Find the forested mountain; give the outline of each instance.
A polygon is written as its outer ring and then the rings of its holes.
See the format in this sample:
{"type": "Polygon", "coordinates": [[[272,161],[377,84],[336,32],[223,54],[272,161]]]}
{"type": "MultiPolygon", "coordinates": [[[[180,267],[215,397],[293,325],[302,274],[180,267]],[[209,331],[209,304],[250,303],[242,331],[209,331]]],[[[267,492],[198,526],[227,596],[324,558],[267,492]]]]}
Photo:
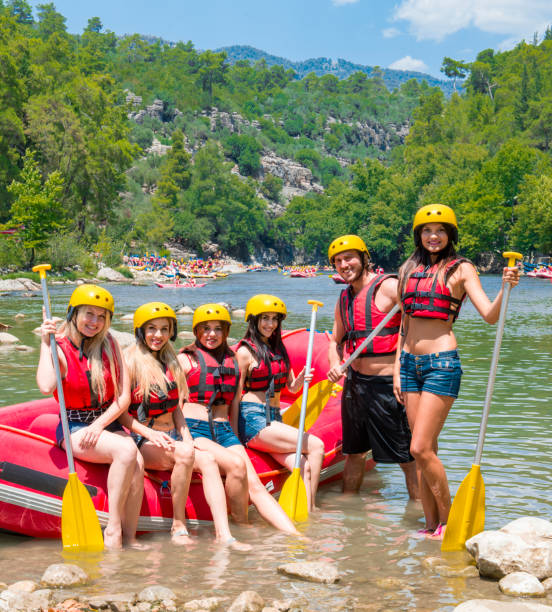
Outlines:
{"type": "Polygon", "coordinates": [[[0,0],[0,222],[9,234],[0,234],[0,267],[45,256],[57,267],[75,263],[92,268],[91,251],[111,264],[119,262],[123,252],[162,249],[170,240],[198,253],[218,250],[244,259],[270,252],[275,260],[324,260],[328,241],[342,233],[359,233],[367,240],[375,260],[394,267],[411,246],[410,223],[416,208],[435,200],[454,206],[460,219],[462,252],[472,257],[514,246],[522,250],[552,250],[552,172],[550,162],[552,135],[552,37],[548,29],[543,40],[502,53],[484,50],[470,66],[449,60],[446,67],[467,75],[465,92],[447,99],[441,90],[412,79],[390,92],[380,73],[357,72],[342,81],[334,75],[296,77],[294,71],[262,61],[229,63],[225,53],[196,50],[191,42],[166,45],[137,35],[121,37],[103,30],[100,17],[91,17],[82,35],[68,34],[64,18],[52,4],[38,5],[36,19],[26,0],[0,0]],[[155,138],[169,151],[166,155],[146,154],[155,138]],[[292,186],[294,172],[300,187],[292,186]]]}
{"type": "Polygon", "coordinates": [[[374,76],[374,71],[381,73],[385,85],[392,90],[397,88],[411,79],[415,79],[419,82],[426,81],[429,86],[441,88],[446,95],[450,96],[454,90],[452,82],[438,79],[428,74],[415,71],[399,70],[369,66],[353,63],[341,58],[336,59],[326,58],[312,58],[302,61],[292,61],[246,45],[233,45],[219,48],[215,51],[226,53],[228,62],[233,64],[239,61],[246,60],[253,64],[264,59],[267,66],[280,65],[286,70],[290,69],[294,71],[297,79],[302,79],[312,72],[320,77],[330,73],[340,79],[345,79],[358,72],[363,73],[370,77],[374,76]]]}

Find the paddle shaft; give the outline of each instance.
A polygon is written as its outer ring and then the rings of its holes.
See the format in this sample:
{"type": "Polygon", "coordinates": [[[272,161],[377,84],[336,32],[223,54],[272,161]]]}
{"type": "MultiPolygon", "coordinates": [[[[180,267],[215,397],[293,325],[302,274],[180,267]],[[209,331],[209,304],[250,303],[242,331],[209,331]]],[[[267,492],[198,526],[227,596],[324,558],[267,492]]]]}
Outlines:
{"type": "Polygon", "coordinates": [[[340,366],[341,372],[345,371],[364,349],[379,333],[384,327],[391,318],[396,314],[400,307],[400,304],[395,304],[393,307],[382,320],[373,330],[370,334],[358,347],[350,356],[345,363],[340,366]]]}
{"type": "Polygon", "coordinates": [[[489,415],[495,380],[498,361],[505,322],[508,302],[511,289],[510,283],[506,283],[502,300],[492,357],[481,424],[478,441],[475,454],[474,465],[480,465],[487,425],[489,415]]]}
{"type": "MultiPolygon", "coordinates": [[[[304,426],[305,424],[307,402],[308,398],[309,380],[304,380],[300,417],[300,421],[298,431],[298,437],[294,469],[299,469],[300,465],[302,450],[304,426]]],[[[305,370],[305,375],[309,374],[311,369],[313,347],[318,304],[319,305],[323,305],[319,302],[313,303],[311,317],[307,354],[305,370]]]]}
{"type": "MultiPolygon", "coordinates": [[[[54,334],[50,334],[50,347],[56,376],[56,380],[58,395],[58,401],[60,408],[60,413],[66,452],[70,473],[75,473],[75,468],[71,445],[70,434],[64,398],[59,360],[57,350],[57,345],[54,334]]],[[[43,298],[43,302],[47,319],[51,318],[48,292],[45,274],[41,273],[41,283],[43,298]]]]}

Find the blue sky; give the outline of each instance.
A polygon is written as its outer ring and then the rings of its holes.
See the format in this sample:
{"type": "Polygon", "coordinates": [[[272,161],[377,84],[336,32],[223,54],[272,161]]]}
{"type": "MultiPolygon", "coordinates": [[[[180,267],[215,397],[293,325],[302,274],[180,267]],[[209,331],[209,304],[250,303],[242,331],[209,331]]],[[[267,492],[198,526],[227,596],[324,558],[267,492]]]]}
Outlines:
{"type": "MultiPolygon", "coordinates": [[[[73,33],[81,32],[90,17],[99,16],[105,28],[118,34],[135,33],[156,35],[171,41],[191,40],[197,49],[213,49],[234,44],[249,45],[295,61],[316,57],[342,58],[359,64],[423,71],[443,78],[439,71],[444,56],[471,62],[478,52],[489,47],[499,50],[509,49],[522,39],[531,41],[535,32],[543,33],[547,25],[552,24],[552,0],[277,0],[162,0],[156,3],[149,0],[53,0],[57,10],[66,17],[68,30],[73,33]]],[[[30,3],[36,5],[48,0],[36,0],[30,3]]]]}

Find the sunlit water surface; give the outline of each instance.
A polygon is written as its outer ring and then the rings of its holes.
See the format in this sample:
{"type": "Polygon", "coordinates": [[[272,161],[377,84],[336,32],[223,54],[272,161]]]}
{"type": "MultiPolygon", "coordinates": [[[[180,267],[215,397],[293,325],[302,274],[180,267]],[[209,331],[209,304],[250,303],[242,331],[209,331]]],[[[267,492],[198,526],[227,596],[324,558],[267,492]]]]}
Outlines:
{"type": "MultiPolygon", "coordinates": [[[[151,544],[151,550],[105,554],[98,563],[80,562],[95,579],[86,591],[91,594],[137,591],[149,584],[165,584],[189,600],[200,596],[225,595],[230,601],[246,588],[258,591],[267,600],[303,596],[306,608],[313,610],[452,610],[457,603],[479,597],[503,599],[495,582],[473,578],[443,577],[428,567],[427,557],[440,557],[439,544],[412,537],[422,523],[421,506],[408,501],[401,472],[396,466],[381,466],[367,474],[360,496],[343,497],[338,483],[321,488],[318,499],[319,509],[301,529],[309,539],[301,542],[275,532],[251,512],[253,527],[232,529],[239,538],[254,545],[252,553],[239,553],[214,545],[209,527],[192,530],[196,544],[187,551],[170,545],[165,534],[146,535],[141,538],[151,544]],[[319,585],[293,580],[277,574],[276,569],[281,563],[304,560],[327,560],[336,563],[343,577],[336,585],[319,585]]],[[[498,528],[510,520],[528,515],[551,519],[550,445],[552,385],[552,282],[524,277],[511,296],[482,461],[482,472],[486,488],[486,528],[498,528]]],[[[326,275],[310,279],[293,279],[274,272],[237,274],[199,289],[162,290],[152,286],[143,287],[110,285],[118,314],[129,313],[144,301],[163,300],[175,307],[187,304],[193,307],[208,301],[222,301],[241,309],[252,294],[269,292],[280,296],[288,306],[287,329],[308,325],[311,316],[307,299],[324,301],[316,328],[331,330],[334,306],[340,289],[326,275]]],[[[447,470],[453,494],[471,468],[477,438],[496,328],[486,325],[468,302],[455,326],[464,372],[461,391],[440,437],[440,455],[447,470]]],[[[0,577],[6,584],[21,579],[39,579],[48,564],[62,561],[60,543],[0,534],[0,577]]],[[[38,352],[0,351],[0,406],[40,397],[34,378],[38,352]]],[[[40,322],[41,299],[11,294],[0,296],[0,321],[14,326],[8,331],[19,337],[22,343],[38,349],[39,339],[32,331],[40,322]],[[19,322],[13,319],[19,311],[27,316],[19,322]]],[[[53,313],[62,316],[73,286],[51,286],[53,313]]],[[[481,277],[484,289],[494,298],[501,279],[492,276],[481,277]]],[[[466,565],[467,552],[446,556],[448,565],[466,565]]],[[[231,335],[239,339],[246,328],[242,321],[233,324],[231,335]]],[[[179,317],[179,330],[191,328],[191,317],[179,317]]],[[[131,324],[115,319],[114,328],[131,332],[131,324]]]]}

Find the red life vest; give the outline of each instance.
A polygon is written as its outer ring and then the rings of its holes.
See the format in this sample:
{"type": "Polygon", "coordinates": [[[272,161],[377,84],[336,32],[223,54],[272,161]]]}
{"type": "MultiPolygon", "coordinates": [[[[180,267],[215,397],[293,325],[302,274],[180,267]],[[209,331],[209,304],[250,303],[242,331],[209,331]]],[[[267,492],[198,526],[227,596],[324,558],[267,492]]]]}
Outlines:
{"type": "Polygon", "coordinates": [[[223,361],[219,363],[210,352],[202,349],[196,345],[196,349],[193,355],[197,361],[197,365],[191,369],[187,376],[189,391],[189,402],[204,404],[209,408],[213,405],[223,404],[230,405],[237,391],[239,380],[239,367],[235,357],[225,354],[223,361]]]}
{"type": "Polygon", "coordinates": [[[127,411],[133,416],[142,422],[148,419],[157,417],[163,414],[173,412],[178,404],[179,398],[179,390],[172,374],[171,370],[167,368],[165,374],[169,382],[167,386],[167,394],[165,394],[158,388],[152,389],[148,398],[138,396],[138,386],[132,390],[131,403],[127,411]]]}
{"type": "Polygon", "coordinates": [[[465,293],[460,299],[452,297],[450,291],[446,285],[447,278],[460,263],[468,260],[462,259],[456,259],[446,264],[444,271],[445,284],[440,283],[438,271],[438,264],[424,267],[421,263],[409,276],[402,299],[404,312],[410,316],[446,320],[451,316],[453,321],[457,318],[462,303],[465,297],[465,293]]]}
{"type": "MultiPolygon", "coordinates": [[[[62,381],[63,392],[67,410],[105,410],[113,401],[115,394],[114,383],[112,379],[110,366],[108,357],[104,350],[102,354],[103,372],[105,387],[105,395],[104,400],[101,404],[91,385],[90,370],[87,358],[78,347],[74,345],[68,337],[64,336],[56,341],[65,356],[67,364],[67,372],[65,377],[62,381]]],[[[119,373],[113,341],[109,337],[115,364],[115,371],[117,378],[119,373]]],[[[53,396],[59,401],[56,389],[53,396]]]]}
{"type": "MultiPolygon", "coordinates": [[[[342,290],[339,301],[340,312],[345,334],[341,341],[345,341],[347,352],[352,353],[361,344],[363,339],[369,336],[377,325],[383,320],[387,313],[379,310],[375,303],[376,292],[384,281],[389,278],[396,278],[396,275],[378,275],[366,286],[361,289],[358,294],[353,295],[352,286],[342,290]]],[[[401,318],[401,313],[397,312],[386,324],[374,339],[364,348],[358,357],[371,357],[377,355],[393,354],[396,349],[401,318]]]]}
{"type": "Polygon", "coordinates": [[[271,385],[271,381],[274,380],[273,391],[275,393],[280,391],[285,387],[288,376],[288,370],[284,358],[281,354],[273,352],[267,344],[270,361],[270,371],[265,361],[260,359],[254,342],[250,339],[243,338],[240,342],[238,346],[247,346],[255,357],[257,359],[258,365],[249,372],[245,384],[245,391],[268,391],[271,385]]]}

